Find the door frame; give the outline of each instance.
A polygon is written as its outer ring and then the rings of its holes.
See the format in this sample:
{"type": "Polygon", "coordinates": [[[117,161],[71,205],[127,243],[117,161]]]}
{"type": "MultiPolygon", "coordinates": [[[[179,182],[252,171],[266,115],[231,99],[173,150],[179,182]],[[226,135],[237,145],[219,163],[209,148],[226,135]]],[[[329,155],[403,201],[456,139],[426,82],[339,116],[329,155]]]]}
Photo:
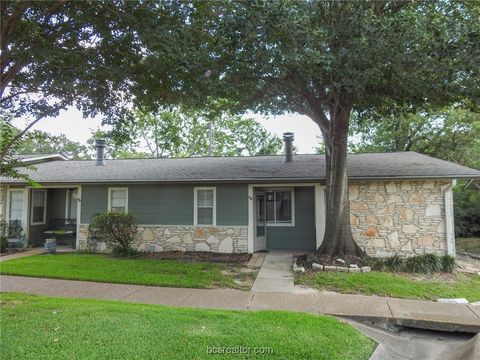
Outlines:
{"type": "Polygon", "coordinates": [[[267,232],[266,209],[266,191],[259,190],[255,190],[254,193],[254,238],[254,251],[267,250],[267,232]],[[263,201],[264,223],[263,221],[264,232],[263,236],[257,236],[258,224],[257,220],[258,208],[258,202],[257,200],[259,196],[263,196],[264,202],[263,201]]]}
{"type": "Polygon", "coordinates": [[[258,184],[248,184],[248,253],[254,253],[255,231],[255,224],[254,220],[255,214],[255,189],[258,188],[293,187],[314,187],[315,205],[315,219],[316,241],[316,247],[319,248],[323,241],[325,230],[325,186],[319,183],[262,183],[258,184]]]}

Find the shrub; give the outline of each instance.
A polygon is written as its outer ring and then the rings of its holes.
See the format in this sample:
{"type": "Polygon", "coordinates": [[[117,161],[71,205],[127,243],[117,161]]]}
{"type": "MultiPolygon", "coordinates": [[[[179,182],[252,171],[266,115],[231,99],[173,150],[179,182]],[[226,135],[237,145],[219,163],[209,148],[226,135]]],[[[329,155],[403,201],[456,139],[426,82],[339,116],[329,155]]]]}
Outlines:
{"type": "Polygon", "coordinates": [[[0,235],[0,252],[5,252],[6,248],[7,250],[8,244],[7,237],[3,235],[0,235]]]}
{"type": "Polygon", "coordinates": [[[455,269],[455,258],[449,255],[445,255],[441,257],[442,271],[450,273],[455,269]]]}
{"type": "Polygon", "coordinates": [[[442,271],[442,263],[440,257],[433,254],[427,254],[425,255],[414,256],[407,259],[405,265],[405,269],[407,272],[418,273],[424,273],[429,274],[435,272],[442,271]]]}
{"type": "Polygon", "coordinates": [[[102,214],[96,215],[92,220],[89,226],[89,230],[90,236],[94,237],[103,241],[112,249],[112,253],[117,256],[129,256],[134,252],[131,246],[134,240],[137,229],[136,221],[133,215],[117,212],[108,212],[102,214]]]}
{"type": "Polygon", "coordinates": [[[392,271],[397,272],[405,271],[404,270],[405,264],[405,260],[399,256],[398,255],[394,255],[394,256],[389,258],[385,260],[385,267],[392,271]]]}

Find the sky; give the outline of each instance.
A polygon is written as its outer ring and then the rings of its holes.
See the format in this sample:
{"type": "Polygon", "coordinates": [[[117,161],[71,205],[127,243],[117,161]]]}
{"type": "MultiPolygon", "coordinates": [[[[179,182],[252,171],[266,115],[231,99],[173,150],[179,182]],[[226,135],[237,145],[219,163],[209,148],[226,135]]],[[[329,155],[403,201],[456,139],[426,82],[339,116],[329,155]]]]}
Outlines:
{"type": "MultiPolygon", "coordinates": [[[[318,126],[311,120],[308,117],[296,114],[267,117],[256,114],[248,114],[247,117],[253,117],[265,127],[270,132],[276,134],[281,137],[284,132],[294,132],[295,136],[295,140],[294,144],[298,149],[298,153],[315,153],[314,148],[318,145],[318,140],[317,136],[321,135],[318,126]]],[[[74,108],[61,112],[59,116],[54,118],[44,118],[32,128],[48,132],[55,135],[65,134],[70,140],[86,144],[87,139],[91,136],[91,131],[101,125],[101,118],[83,118],[81,112],[74,108]]],[[[14,121],[15,126],[22,128],[25,126],[24,120],[18,119],[14,121]]]]}

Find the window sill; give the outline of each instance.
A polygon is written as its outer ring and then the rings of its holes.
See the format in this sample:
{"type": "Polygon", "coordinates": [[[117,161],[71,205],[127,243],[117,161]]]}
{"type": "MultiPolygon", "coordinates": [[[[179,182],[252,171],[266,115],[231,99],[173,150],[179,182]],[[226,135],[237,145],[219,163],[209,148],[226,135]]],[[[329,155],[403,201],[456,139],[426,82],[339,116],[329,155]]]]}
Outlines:
{"type": "Polygon", "coordinates": [[[295,227],[295,224],[293,223],[267,223],[266,226],[269,227],[295,227]]]}

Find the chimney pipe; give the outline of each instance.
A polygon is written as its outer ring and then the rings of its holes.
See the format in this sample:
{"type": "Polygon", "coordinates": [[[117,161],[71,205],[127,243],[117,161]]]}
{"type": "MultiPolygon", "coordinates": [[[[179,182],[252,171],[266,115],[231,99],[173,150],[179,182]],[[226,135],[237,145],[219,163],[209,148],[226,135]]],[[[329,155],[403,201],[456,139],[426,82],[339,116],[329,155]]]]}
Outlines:
{"type": "Polygon", "coordinates": [[[293,162],[293,147],[294,133],[290,132],[285,132],[283,135],[283,139],[285,146],[285,157],[284,162],[293,162]]]}
{"type": "Polygon", "coordinates": [[[106,141],[103,139],[98,139],[95,141],[96,151],[96,166],[105,166],[106,164],[105,157],[106,141]]]}

